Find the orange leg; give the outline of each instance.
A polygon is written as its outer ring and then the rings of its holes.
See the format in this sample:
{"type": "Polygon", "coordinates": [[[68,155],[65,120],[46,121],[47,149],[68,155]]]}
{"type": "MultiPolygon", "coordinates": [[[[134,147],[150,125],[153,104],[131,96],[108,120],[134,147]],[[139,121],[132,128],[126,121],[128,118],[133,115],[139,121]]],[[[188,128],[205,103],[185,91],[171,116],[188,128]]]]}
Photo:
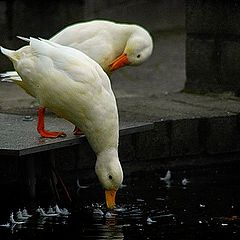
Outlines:
{"type": "Polygon", "coordinates": [[[83,135],[83,133],[80,129],[79,127],[75,126],[74,131],[73,129],[74,135],[83,135]]]}
{"type": "Polygon", "coordinates": [[[67,135],[63,132],[50,132],[46,130],[45,131],[44,124],[44,120],[45,108],[43,107],[39,107],[38,110],[38,119],[37,130],[42,137],[49,138],[54,138],[66,136],[67,135]]]}

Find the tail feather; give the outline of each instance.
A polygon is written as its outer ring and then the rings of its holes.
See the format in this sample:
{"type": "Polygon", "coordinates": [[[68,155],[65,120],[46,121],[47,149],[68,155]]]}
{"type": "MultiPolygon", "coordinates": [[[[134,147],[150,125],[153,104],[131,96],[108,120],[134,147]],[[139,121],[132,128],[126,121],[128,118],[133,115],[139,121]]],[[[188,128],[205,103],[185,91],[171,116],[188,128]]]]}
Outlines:
{"type": "Polygon", "coordinates": [[[59,47],[59,44],[46,39],[40,38],[40,37],[37,39],[41,40],[41,41],[46,43],[50,45],[55,47],[59,47]]]}
{"type": "Polygon", "coordinates": [[[2,53],[8,57],[11,61],[17,61],[16,51],[14,50],[12,50],[1,47],[2,48],[0,48],[2,53]]]}
{"type": "Polygon", "coordinates": [[[22,36],[18,36],[16,37],[24,41],[29,42],[30,42],[30,39],[22,36]]]}
{"type": "Polygon", "coordinates": [[[0,78],[1,78],[0,80],[4,82],[11,82],[22,81],[21,77],[20,77],[16,71],[6,71],[8,72],[0,73],[0,78]]]}

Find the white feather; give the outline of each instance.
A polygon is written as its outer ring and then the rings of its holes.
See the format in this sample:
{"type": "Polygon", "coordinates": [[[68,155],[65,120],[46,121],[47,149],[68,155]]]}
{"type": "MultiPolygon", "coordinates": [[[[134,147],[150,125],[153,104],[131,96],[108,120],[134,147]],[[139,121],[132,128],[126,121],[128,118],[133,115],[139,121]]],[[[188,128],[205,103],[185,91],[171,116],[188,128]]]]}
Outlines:
{"type": "Polygon", "coordinates": [[[0,73],[0,75],[1,81],[6,82],[11,82],[20,81],[21,83],[22,79],[21,78],[16,71],[6,71],[8,72],[0,73]]]}
{"type": "Polygon", "coordinates": [[[22,36],[18,36],[16,37],[24,41],[29,42],[30,42],[30,39],[22,36]]]}

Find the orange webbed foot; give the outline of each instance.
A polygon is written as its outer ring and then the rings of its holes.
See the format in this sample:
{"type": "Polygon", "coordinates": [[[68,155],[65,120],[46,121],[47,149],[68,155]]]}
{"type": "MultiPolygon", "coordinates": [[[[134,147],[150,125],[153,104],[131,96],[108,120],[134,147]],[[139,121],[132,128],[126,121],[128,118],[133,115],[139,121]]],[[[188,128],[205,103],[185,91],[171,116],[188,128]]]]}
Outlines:
{"type": "Polygon", "coordinates": [[[45,112],[45,107],[39,107],[38,110],[38,121],[37,130],[42,137],[47,138],[51,138],[64,137],[67,135],[63,132],[52,132],[45,130],[44,118],[45,112]]]}
{"type": "Polygon", "coordinates": [[[39,130],[39,134],[43,137],[46,138],[53,138],[64,137],[67,135],[63,132],[53,132],[47,131],[43,129],[39,130]]]}

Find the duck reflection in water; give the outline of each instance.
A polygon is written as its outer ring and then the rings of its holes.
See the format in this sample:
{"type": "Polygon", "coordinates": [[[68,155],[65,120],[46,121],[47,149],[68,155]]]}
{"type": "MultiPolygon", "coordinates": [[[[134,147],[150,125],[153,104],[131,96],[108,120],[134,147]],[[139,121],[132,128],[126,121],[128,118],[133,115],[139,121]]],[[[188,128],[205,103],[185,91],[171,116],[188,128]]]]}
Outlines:
{"type": "Polygon", "coordinates": [[[97,228],[99,232],[99,235],[97,239],[124,239],[123,228],[122,230],[122,225],[118,225],[117,223],[116,214],[112,213],[106,213],[105,218],[105,224],[98,225],[97,228]]]}

